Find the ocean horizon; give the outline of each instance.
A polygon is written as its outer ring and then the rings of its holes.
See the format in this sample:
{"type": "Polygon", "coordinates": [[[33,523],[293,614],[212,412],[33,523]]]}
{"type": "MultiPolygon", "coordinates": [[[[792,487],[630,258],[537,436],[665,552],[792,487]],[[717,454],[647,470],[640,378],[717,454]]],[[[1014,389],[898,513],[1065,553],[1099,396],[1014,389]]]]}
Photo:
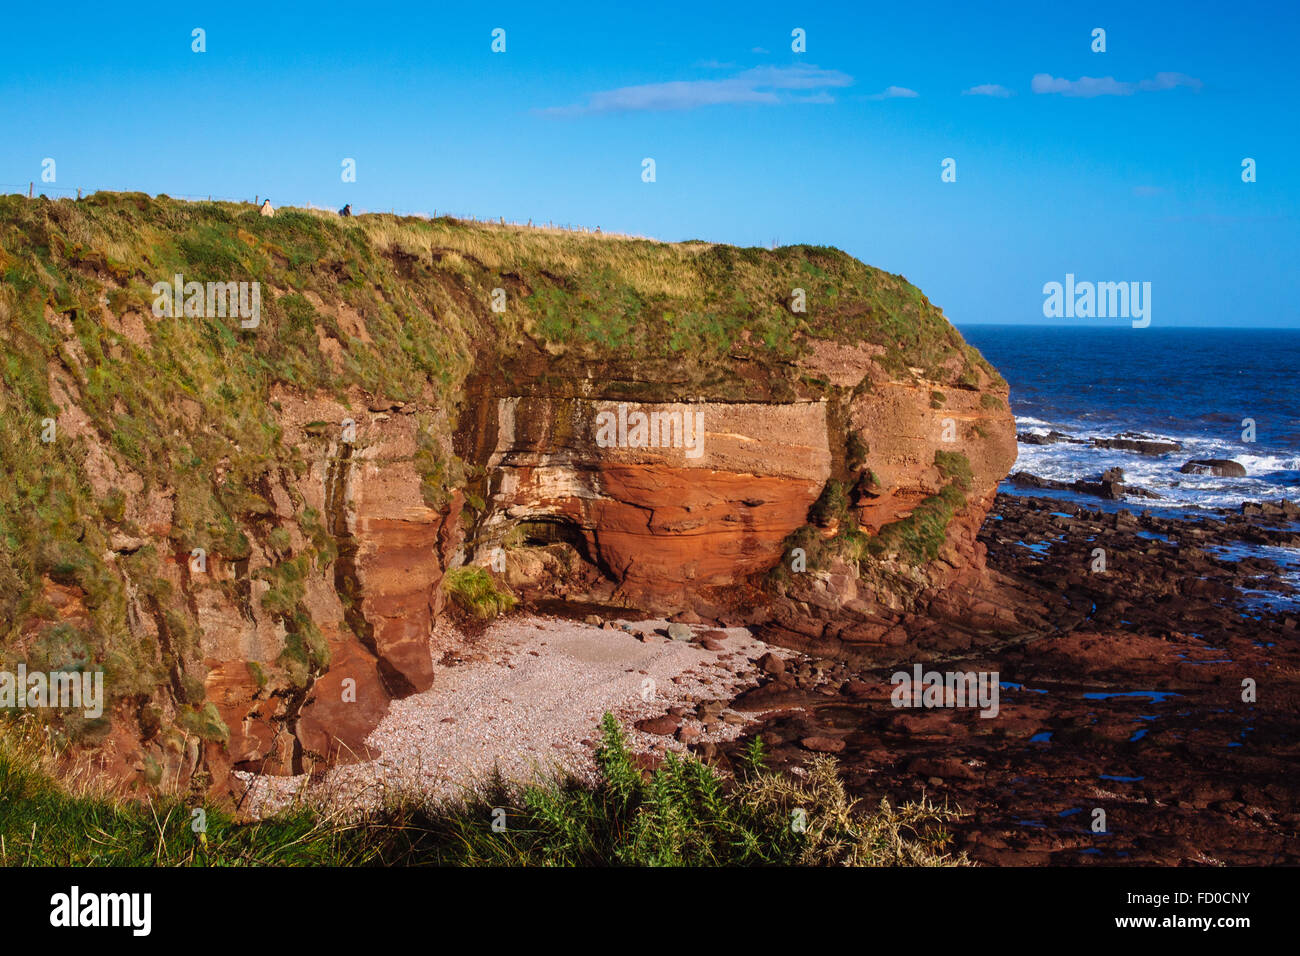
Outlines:
{"type": "Polygon", "coordinates": [[[1021,444],[1015,469],[1057,481],[1090,480],[1109,468],[1122,467],[1127,483],[1161,495],[1159,500],[1139,499],[1143,507],[1201,508],[1238,508],[1243,502],[1293,496],[1300,485],[1300,394],[1292,385],[1300,371],[1300,329],[1150,329],[985,325],[963,329],[964,336],[1007,378],[1018,432],[1044,436],[1054,432],[1080,440],[1130,433],[1181,444],[1181,451],[1159,456],[1064,441],[1052,444],[1021,444]],[[1246,469],[1244,478],[1180,473],[1186,461],[1231,458],[1246,469]]]}

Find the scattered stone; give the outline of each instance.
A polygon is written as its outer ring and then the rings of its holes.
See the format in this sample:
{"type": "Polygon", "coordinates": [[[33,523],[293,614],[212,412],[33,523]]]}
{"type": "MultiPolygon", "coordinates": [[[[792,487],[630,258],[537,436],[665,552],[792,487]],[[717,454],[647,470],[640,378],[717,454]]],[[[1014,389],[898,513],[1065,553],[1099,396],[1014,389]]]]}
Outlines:
{"type": "Polygon", "coordinates": [[[647,733],[664,736],[674,735],[681,723],[680,716],[668,714],[659,717],[647,718],[637,721],[634,725],[637,730],[647,733]]]}
{"type": "Polygon", "coordinates": [[[676,737],[679,742],[686,744],[690,744],[696,741],[702,736],[701,728],[691,725],[682,724],[677,731],[676,737]]]}
{"type": "Polygon", "coordinates": [[[972,780],[976,777],[972,770],[958,758],[930,758],[920,757],[912,760],[907,767],[908,772],[927,777],[935,777],[947,779],[972,780]]]}
{"type": "Polygon", "coordinates": [[[843,684],[841,688],[841,692],[856,699],[863,699],[869,696],[871,692],[871,688],[869,684],[857,679],[850,679],[843,684]]]}
{"type": "Polygon", "coordinates": [[[804,748],[814,752],[835,754],[843,751],[846,745],[844,740],[820,736],[809,736],[801,739],[800,743],[804,748]]]}
{"type": "Polygon", "coordinates": [[[670,639],[678,641],[689,641],[693,636],[694,632],[691,627],[685,623],[670,623],[666,629],[666,634],[670,639]]]}

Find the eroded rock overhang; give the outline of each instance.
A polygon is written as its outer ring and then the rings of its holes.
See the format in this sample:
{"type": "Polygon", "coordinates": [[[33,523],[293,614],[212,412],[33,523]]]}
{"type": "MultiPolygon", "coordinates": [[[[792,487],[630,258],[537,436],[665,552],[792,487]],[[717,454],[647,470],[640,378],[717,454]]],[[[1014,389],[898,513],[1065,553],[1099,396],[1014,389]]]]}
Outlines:
{"type": "Polygon", "coordinates": [[[648,403],[579,398],[513,397],[498,398],[494,414],[481,420],[485,506],[468,536],[467,555],[471,561],[504,544],[519,522],[549,520],[566,522],[583,534],[591,560],[622,584],[623,594],[654,606],[679,598],[694,586],[729,583],[768,568],[780,558],[782,541],[803,523],[832,470],[826,401],[783,403],[648,403]]]}

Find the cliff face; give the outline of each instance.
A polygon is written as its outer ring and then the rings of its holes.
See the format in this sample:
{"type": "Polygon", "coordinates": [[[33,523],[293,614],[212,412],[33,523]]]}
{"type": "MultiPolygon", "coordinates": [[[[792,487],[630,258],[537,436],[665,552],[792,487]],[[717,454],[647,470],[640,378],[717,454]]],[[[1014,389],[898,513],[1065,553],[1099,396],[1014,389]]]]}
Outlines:
{"type": "Polygon", "coordinates": [[[832,250],[795,246],[768,252],[374,216],[348,221],[289,209],[268,220],[243,207],[100,193],[78,203],[0,199],[0,326],[5,352],[1,462],[13,480],[0,497],[4,667],[105,670],[110,695],[103,718],[51,714],[52,724],[126,786],[226,788],[233,768],[284,774],[366,756],[364,740],[394,698],[427,689],[433,680],[430,631],[448,613],[443,574],[463,562],[507,569],[497,577],[519,579],[537,546],[560,543],[590,572],[567,596],[760,625],[776,638],[828,654],[861,656],[1009,624],[980,594],[984,560],[974,536],[1016,450],[1005,385],[913,286],[832,250]],[[263,309],[253,328],[200,302],[192,315],[158,317],[153,286],[179,275],[196,282],[259,282],[263,309]]]}
{"type": "Polygon", "coordinates": [[[831,470],[825,401],[784,404],[736,403],[649,404],[594,400],[500,397],[474,440],[486,468],[489,501],[477,525],[475,557],[489,556],[521,522],[560,522],[582,535],[585,555],[620,586],[620,593],[638,607],[663,611],[688,606],[695,588],[734,583],[771,568],[785,538],[804,523],[831,470]]]}

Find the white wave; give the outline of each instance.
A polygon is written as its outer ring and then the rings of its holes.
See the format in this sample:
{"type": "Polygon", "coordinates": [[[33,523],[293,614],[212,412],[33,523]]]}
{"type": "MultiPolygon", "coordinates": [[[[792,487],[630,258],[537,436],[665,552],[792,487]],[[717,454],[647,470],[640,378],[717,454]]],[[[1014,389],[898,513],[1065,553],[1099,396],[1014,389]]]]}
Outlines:
{"type": "Polygon", "coordinates": [[[1248,455],[1240,454],[1232,457],[1246,468],[1248,474],[1266,473],[1280,471],[1289,471],[1300,470],[1300,457],[1289,457],[1278,455],[1248,455]]]}
{"type": "Polygon", "coordinates": [[[1015,416],[1016,427],[1020,430],[1042,430],[1035,433],[1046,434],[1047,431],[1054,427],[1052,423],[1030,416],[1015,416]]]}

